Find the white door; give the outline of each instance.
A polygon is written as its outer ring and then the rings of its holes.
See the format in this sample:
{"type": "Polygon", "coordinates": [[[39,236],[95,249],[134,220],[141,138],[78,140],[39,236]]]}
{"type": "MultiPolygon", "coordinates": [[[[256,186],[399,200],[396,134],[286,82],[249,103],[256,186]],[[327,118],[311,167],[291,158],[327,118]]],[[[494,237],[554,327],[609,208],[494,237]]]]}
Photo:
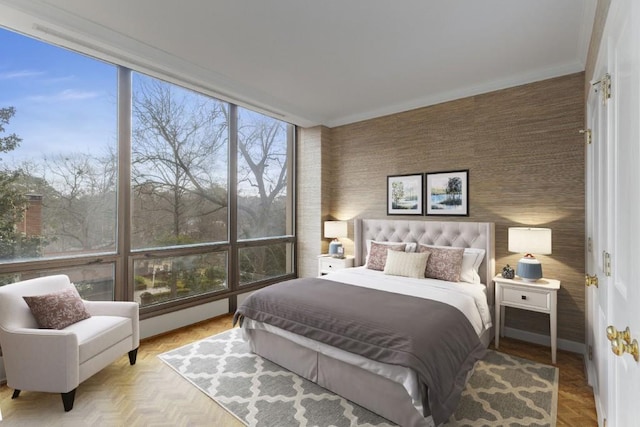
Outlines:
{"type": "MultiPolygon", "coordinates": [[[[586,338],[588,350],[587,363],[589,382],[593,388],[599,421],[599,425],[603,425],[608,413],[608,373],[610,360],[613,356],[606,335],[606,329],[608,325],[610,279],[605,272],[605,255],[608,251],[609,241],[607,224],[609,223],[607,216],[610,203],[608,199],[609,192],[607,171],[609,158],[608,153],[609,146],[607,129],[608,113],[607,104],[602,102],[603,85],[596,83],[592,87],[588,97],[587,110],[587,125],[591,130],[591,144],[586,145],[586,273],[597,277],[599,282],[598,287],[593,286],[586,288],[586,338]]],[[[601,67],[595,75],[606,76],[606,71],[601,67]]]]}
{"type": "MultiPolygon", "coordinates": [[[[609,176],[612,184],[609,227],[612,232],[611,250],[612,282],[609,296],[610,302],[609,322],[619,330],[630,327],[631,339],[640,339],[640,254],[638,246],[640,242],[640,4],[637,0],[618,0],[611,3],[607,26],[611,29],[608,38],[607,56],[611,75],[611,98],[609,102],[609,137],[611,144],[611,155],[609,176]]],[[[609,397],[608,426],[640,426],[640,363],[631,355],[626,353],[612,358],[609,386],[611,390],[609,397]]]]}
{"type": "Polygon", "coordinates": [[[598,78],[602,78],[606,69],[611,77],[611,96],[601,105],[604,86],[596,86],[598,97],[589,96],[587,108],[587,123],[593,130],[593,144],[587,148],[586,212],[587,216],[587,246],[587,273],[598,275],[600,287],[587,289],[587,343],[593,346],[593,360],[588,363],[590,381],[594,388],[599,425],[627,427],[640,425],[640,364],[631,353],[634,348],[629,344],[640,338],[640,214],[640,3],[636,0],[612,0],[597,62],[598,78]],[[615,355],[605,329],[608,324],[621,331],[629,327],[632,336],[619,341],[615,355]]]}

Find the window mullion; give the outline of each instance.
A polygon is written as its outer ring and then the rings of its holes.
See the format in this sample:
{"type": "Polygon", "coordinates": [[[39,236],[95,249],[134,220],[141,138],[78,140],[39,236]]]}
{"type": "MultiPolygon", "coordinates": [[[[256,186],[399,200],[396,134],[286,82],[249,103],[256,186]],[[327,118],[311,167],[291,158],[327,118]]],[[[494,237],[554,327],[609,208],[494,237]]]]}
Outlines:
{"type": "Polygon", "coordinates": [[[237,244],[238,238],[238,202],[237,198],[238,166],[238,110],[237,106],[233,104],[229,104],[229,147],[228,152],[229,158],[228,162],[229,166],[228,189],[227,195],[228,207],[228,235],[230,247],[228,254],[228,283],[229,289],[234,290],[238,289],[239,285],[239,273],[238,250],[237,244]]]}
{"type": "Polygon", "coordinates": [[[131,177],[131,142],[132,120],[132,83],[131,70],[118,65],[118,185],[117,192],[118,196],[117,205],[117,247],[118,259],[116,263],[115,300],[133,300],[133,288],[129,286],[132,264],[129,258],[131,251],[131,177]]]}

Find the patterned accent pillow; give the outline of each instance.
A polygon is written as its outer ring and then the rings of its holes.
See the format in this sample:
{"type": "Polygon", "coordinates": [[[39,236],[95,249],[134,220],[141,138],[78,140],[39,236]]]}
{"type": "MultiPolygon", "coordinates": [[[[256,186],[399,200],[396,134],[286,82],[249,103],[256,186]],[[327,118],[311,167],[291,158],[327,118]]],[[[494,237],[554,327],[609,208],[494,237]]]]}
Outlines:
{"type": "Polygon", "coordinates": [[[70,288],[52,293],[34,296],[24,296],[23,298],[29,307],[39,327],[43,329],[63,329],[72,324],[91,317],[84,304],[80,296],[75,288],[70,288]]]}
{"type": "Polygon", "coordinates": [[[368,269],[383,271],[386,263],[387,255],[387,250],[400,251],[405,252],[406,244],[391,245],[372,242],[371,245],[371,250],[368,257],[367,266],[368,269]]]}
{"type": "Polygon", "coordinates": [[[445,248],[429,247],[421,245],[418,250],[419,253],[426,252],[430,253],[427,264],[425,274],[426,277],[454,282],[458,282],[460,278],[464,248],[445,248]]]}
{"type": "Polygon", "coordinates": [[[407,277],[424,279],[427,262],[430,254],[428,253],[410,253],[398,251],[388,251],[386,263],[384,269],[384,274],[407,277]]]}

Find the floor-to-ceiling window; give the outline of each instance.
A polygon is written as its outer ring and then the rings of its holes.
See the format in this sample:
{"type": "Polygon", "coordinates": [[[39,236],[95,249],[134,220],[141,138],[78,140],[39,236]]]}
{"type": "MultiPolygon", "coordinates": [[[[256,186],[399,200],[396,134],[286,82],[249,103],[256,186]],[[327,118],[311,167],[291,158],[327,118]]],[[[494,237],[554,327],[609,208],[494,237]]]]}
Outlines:
{"type": "Polygon", "coordinates": [[[279,237],[293,234],[291,176],[291,152],[293,135],[292,126],[287,126],[284,122],[275,120],[243,108],[237,108],[237,166],[236,193],[238,197],[236,233],[238,241],[239,282],[243,286],[266,279],[281,276],[292,269],[292,241],[279,237]]]}
{"type": "Polygon", "coordinates": [[[0,29],[0,226],[0,281],[4,283],[44,274],[66,273],[71,276],[86,299],[114,299],[117,244],[117,102],[117,70],[116,66],[0,29]]]}
{"type": "Polygon", "coordinates": [[[294,274],[293,152],[295,131],[290,124],[180,86],[180,81],[168,82],[137,71],[86,56],[0,28],[0,284],[53,273],[67,273],[86,299],[127,299],[137,301],[147,311],[190,304],[243,291],[294,274]]]}

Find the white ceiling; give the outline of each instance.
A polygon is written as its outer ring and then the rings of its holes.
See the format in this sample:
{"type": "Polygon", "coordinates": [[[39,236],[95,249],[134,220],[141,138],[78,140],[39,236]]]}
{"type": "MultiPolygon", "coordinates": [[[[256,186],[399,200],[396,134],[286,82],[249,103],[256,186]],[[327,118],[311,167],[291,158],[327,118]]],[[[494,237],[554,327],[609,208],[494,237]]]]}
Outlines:
{"type": "Polygon", "coordinates": [[[584,70],[595,10],[595,0],[253,0],[0,0],[0,24],[35,36],[176,81],[252,108],[257,108],[301,126],[325,125],[330,127],[584,70]]]}

